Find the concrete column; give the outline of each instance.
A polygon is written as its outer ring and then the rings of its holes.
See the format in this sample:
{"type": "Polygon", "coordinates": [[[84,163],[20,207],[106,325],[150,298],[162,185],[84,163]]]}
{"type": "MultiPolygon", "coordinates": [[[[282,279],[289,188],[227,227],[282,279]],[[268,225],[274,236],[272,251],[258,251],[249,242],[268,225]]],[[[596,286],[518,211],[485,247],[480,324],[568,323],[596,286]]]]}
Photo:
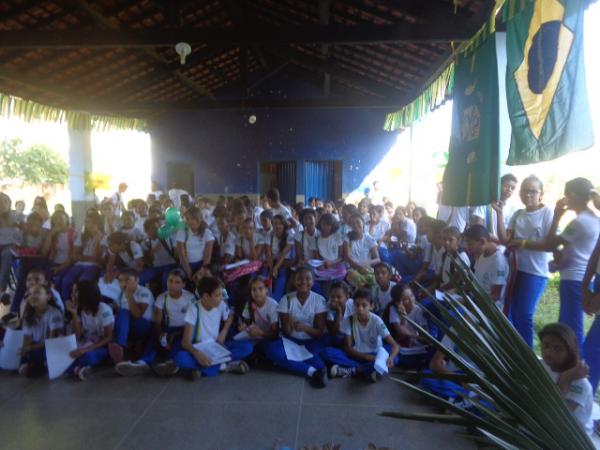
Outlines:
{"type": "Polygon", "coordinates": [[[86,174],[92,173],[92,161],[91,132],[89,126],[84,129],[74,129],[69,126],[69,162],[70,168],[69,181],[71,196],[73,223],[75,230],[81,230],[84,222],[85,213],[88,208],[95,206],[95,197],[93,192],[88,192],[85,188],[86,174]]]}

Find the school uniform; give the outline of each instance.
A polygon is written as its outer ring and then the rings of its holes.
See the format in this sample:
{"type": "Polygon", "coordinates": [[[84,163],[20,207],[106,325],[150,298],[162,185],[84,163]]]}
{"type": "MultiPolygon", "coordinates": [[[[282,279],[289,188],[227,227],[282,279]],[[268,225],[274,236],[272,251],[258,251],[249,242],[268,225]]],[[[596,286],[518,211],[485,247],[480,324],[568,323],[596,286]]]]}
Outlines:
{"type": "MultiPolygon", "coordinates": [[[[266,349],[266,357],[276,365],[295,374],[302,376],[307,376],[310,368],[319,369],[325,368],[325,365],[320,356],[323,349],[323,345],[320,339],[315,339],[306,333],[293,329],[291,336],[285,337],[305,347],[314,356],[304,361],[292,361],[287,358],[285,351],[283,340],[280,338],[269,343],[266,349]]],[[[283,314],[290,314],[292,321],[298,321],[313,327],[315,316],[327,312],[327,305],[324,297],[316,293],[311,291],[303,305],[299,302],[296,292],[292,292],[285,295],[281,300],[278,306],[278,313],[283,314]]]]}
{"type": "MultiPolygon", "coordinates": [[[[595,394],[600,378],[600,315],[596,315],[594,320],[586,336],[583,346],[582,358],[588,363],[590,370],[589,379],[592,385],[593,391],[595,394]]],[[[600,259],[599,259],[593,284],[593,292],[600,295],[600,259]]]]}
{"type": "Polygon", "coordinates": [[[9,217],[6,221],[0,218],[0,294],[5,292],[7,287],[10,274],[12,268],[13,256],[13,251],[19,239],[19,231],[17,227],[16,215],[16,211],[10,211],[9,217]]]}
{"type": "MultiPolygon", "coordinates": [[[[80,316],[82,333],[82,337],[78,345],[79,348],[85,347],[104,339],[104,327],[115,324],[115,319],[111,308],[107,303],[99,302],[97,313],[93,314],[88,312],[82,311],[80,316]]],[[[85,353],[74,361],[69,370],[71,373],[75,367],[94,366],[98,365],[104,361],[108,355],[108,350],[106,346],[85,353]]]]}
{"type": "MultiPolygon", "coordinates": [[[[564,399],[572,402],[577,405],[573,413],[579,424],[588,436],[594,436],[594,423],[593,416],[594,396],[592,386],[587,378],[581,378],[571,382],[566,393],[563,394],[564,399]]],[[[540,361],[554,382],[557,383],[561,373],[552,371],[548,364],[542,360],[540,361]]]]}
{"type": "MultiPolygon", "coordinates": [[[[171,359],[181,350],[181,343],[185,321],[185,316],[188,310],[196,300],[195,294],[183,289],[181,296],[176,299],[170,296],[168,291],[164,292],[157,297],[153,307],[161,312],[162,318],[161,328],[163,333],[166,333],[168,338],[176,334],[174,339],[170,342],[170,346],[167,351],[171,359]]],[[[160,351],[157,340],[151,337],[146,345],[144,353],[141,360],[150,366],[154,363],[160,351]]]]}
{"type": "MultiPolygon", "coordinates": [[[[551,253],[522,249],[518,249],[518,269],[515,278],[510,307],[510,318],[514,326],[529,346],[533,347],[533,316],[537,305],[546,287],[549,276],[548,264],[551,258],[551,253]]],[[[513,231],[514,239],[524,239],[530,241],[542,241],[550,230],[553,219],[553,210],[545,206],[535,211],[529,212],[523,209],[519,210],[513,215],[508,229],[513,231]]]]}
{"type": "Polygon", "coordinates": [[[339,263],[332,267],[326,269],[324,266],[314,269],[315,279],[324,281],[343,280],[347,273],[346,265],[341,259],[341,254],[340,249],[343,245],[343,237],[339,232],[335,232],[326,237],[318,236],[316,240],[316,248],[321,259],[326,262],[330,262],[340,260],[339,263]]]}
{"type": "Polygon", "coordinates": [[[228,231],[227,236],[223,236],[222,233],[218,232],[215,234],[215,238],[217,246],[219,259],[222,260],[228,255],[232,258],[235,257],[235,252],[237,237],[235,233],[231,231],[228,231]]]}
{"type": "MultiPolygon", "coordinates": [[[[278,308],[278,304],[272,297],[267,297],[264,305],[259,308],[251,308],[250,303],[247,303],[241,315],[240,322],[248,324],[253,324],[266,333],[270,331],[275,323],[276,325],[279,319],[277,310],[278,308]]],[[[252,343],[258,351],[264,354],[270,341],[265,339],[257,340],[251,339],[252,343]]]]}
{"type": "Polygon", "coordinates": [[[134,227],[127,229],[121,228],[120,231],[127,235],[132,241],[138,242],[138,243],[143,241],[146,237],[146,235],[142,227],[142,229],[139,228],[134,225],[134,227]]]}
{"type": "MultiPolygon", "coordinates": [[[[442,285],[446,285],[452,281],[452,276],[456,270],[455,264],[450,254],[445,251],[442,257],[442,263],[440,271],[438,272],[438,276],[440,276],[442,281],[442,285]]],[[[469,269],[470,265],[470,261],[468,256],[466,252],[462,251],[458,251],[454,258],[461,260],[469,269]]]]}
{"type": "MultiPolygon", "coordinates": [[[[30,336],[33,344],[37,344],[44,343],[47,338],[55,331],[64,329],[64,322],[62,312],[58,309],[49,305],[40,319],[34,317],[33,322],[23,321],[23,336],[30,336]]],[[[31,351],[21,357],[21,363],[35,364],[37,366],[43,366],[46,358],[45,353],[45,348],[43,347],[31,351]]]]}
{"type": "Polygon", "coordinates": [[[370,268],[371,254],[371,250],[373,247],[377,247],[377,243],[373,237],[366,233],[364,233],[362,237],[356,240],[352,240],[347,236],[345,240],[348,244],[350,256],[354,261],[362,266],[370,268]]]}
{"type": "Polygon", "coordinates": [[[215,240],[213,233],[207,228],[204,231],[202,235],[198,235],[187,228],[179,231],[176,236],[176,242],[184,245],[190,267],[193,272],[197,271],[203,264],[204,252],[207,243],[215,240]]]}
{"type": "MultiPolygon", "coordinates": [[[[375,355],[379,348],[383,346],[383,341],[390,333],[387,327],[381,318],[373,313],[369,313],[369,318],[367,324],[362,325],[355,314],[347,318],[342,322],[341,329],[342,333],[346,336],[351,336],[353,343],[353,348],[358,352],[375,355]]],[[[346,352],[342,349],[333,347],[326,347],[323,352],[323,359],[329,364],[334,365],[338,365],[345,368],[351,368],[360,369],[361,374],[368,375],[374,371],[374,362],[357,361],[348,356],[346,352]]]]}
{"type": "Polygon", "coordinates": [[[138,285],[136,290],[133,295],[135,303],[148,305],[140,318],[134,319],[131,314],[127,298],[122,290],[115,302],[118,308],[116,313],[115,324],[115,342],[121,346],[126,347],[129,339],[145,339],[150,335],[151,329],[152,308],[154,302],[154,298],[150,290],[142,286],[138,285]]]}
{"type": "Polygon", "coordinates": [[[173,234],[165,239],[147,239],[141,243],[142,251],[146,254],[152,254],[152,259],[151,266],[146,266],[139,276],[141,286],[160,277],[162,291],[166,290],[168,277],[169,272],[177,267],[175,242],[173,234]],[[157,248],[157,252],[152,252],[153,248],[157,248]]]}
{"type": "Polygon", "coordinates": [[[48,230],[42,228],[36,236],[26,233],[21,233],[21,238],[19,243],[20,247],[18,253],[24,256],[19,259],[19,262],[16,272],[17,278],[17,286],[11,307],[12,312],[19,311],[20,305],[26,290],[26,278],[29,272],[33,269],[39,268],[44,270],[48,270],[49,262],[41,253],[41,249],[48,233],[48,230]]]}
{"type": "Polygon", "coordinates": [[[381,289],[383,288],[377,284],[372,288],[372,297],[374,306],[374,310],[376,314],[381,316],[385,310],[388,304],[392,301],[391,292],[392,288],[397,284],[390,281],[388,288],[385,290],[381,289]]]}
{"type": "MultiPolygon", "coordinates": [[[[435,352],[435,347],[429,347],[426,353],[415,355],[406,355],[398,354],[395,360],[395,364],[400,366],[419,367],[425,366],[431,358],[435,352]]],[[[413,304],[413,309],[407,314],[407,318],[411,320],[424,329],[431,333],[431,327],[425,309],[418,304],[413,304]]],[[[390,325],[398,324],[402,323],[402,319],[396,307],[390,307],[389,321],[390,325]]],[[[424,345],[422,342],[412,337],[410,340],[397,339],[400,346],[409,348],[424,345]]],[[[412,334],[419,334],[418,329],[411,323],[406,321],[404,325],[412,334]]]]}
{"type": "Polygon", "coordinates": [[[319,231],[315,229],[314,234],[310,235],[305,229],[295,234],[295,242],[301,243],[303,251],[303,255],[299,255],[305,260],[309,260],[314,258],[314,253],[317,249],[317,241],[320,235],[319,231]]]}
{"type": "MultiPolygon", "coordinates": [[[[63,264],[69,261],[74,243],[74,233],[72,229],[68,229],[68,230],[57,235],[51,244],[49,258],[51,266],[55,267],[63,264]]],[[[52,281],[58,290],[61,290],[63,279],[70,267],[68,266],[52,276],[52,281]]]]}
{"type": "MultiPolygon", "coordinates": [[[[346,302],[343,314],[340,320],[340,327],[338,335],[332,335],[328,333],[324,338],[323,342],[325,346],[334,346],[339,347],[343,346],[344,336],[341,327],[343,321],[349,317],[354,314],[354,310],[353,299],[348,298],[346,302]]],[[[326,323],[335,322],[337,319],[337,309],[333,308],[329,303],[328,308],[326,319],[326,323]]]]}
{"type": "MultiPolygon", "coordinates": [[[[210,340],[217,341],[220,331],[222,322],[226,321],[230,314],[229,309],[225,302],[221,302],[218,306],[209,310],[205,309],[200,300],[189,306],[184,319],[185,324],[193,326],[193,332],[192,343],[197,343],[210,340]]],[[[202,367],[197,361],[192,354],[184,350],[180,350],[175,355],[174,359],[177,367],[184,369],[200,370],[203,376],[214,376],[218,375],[220,368],[219,364],[206,367],[202,367]]],[[[227,341],[224,345],[231,353],[231,362],[241,361],[252,353],[253,349],[252,343],[248,340],[240,340],[236,341],[227,341]]]]}
{"type": "MultiPolygon", "coordinates": [[[[70,299],[73,284],[79,280],[97,280],[100,274],[100,267],[97,262],[83,261],[79,261],[69,268],[63,278],[61,289],[61,294],[63,299],[70,299]]],[[[81,252],[83,256],[96,257],[96,249],[102,240],[102,235],[83,241],[83,233],[78,233],[74,239],[73,246],[82,248],[81,252]]]]}
{"type": "MultiPolygon", "coordinates": [[[[236,247],[240,247],[242,250],[242,259],[250,259],[250,241],[242,234],[238,234],[236,241],[236,247]]],[[[264,244],[264,241],[260,233],[254,230],[252,239],[253,241],[253,246],[255,247],[264,244]]]]}
{"type": "Polygon", "coordinates": [[[293,218],[291,213],[289,209],[285,206],[281,203],[280,206],[276,208],[270,208],[274,218],[276,215],[280,215],[284,217],[286,221],[293,218]]]}
{"type": "Polygon", "coordinates": [[[506,286],[509,274],[509,268],[508,263],[501,249],[496,249],[496,252],[490,255],[481,254],[475,263],[474,270],[475,277],[488,295],[491,295],[492,287],[496,285],[502,286],[500,297],[495,303],[498,308],[502,311],[504,307],[505,295],[506,286]]]}
{"type": "MultiPolygon", "coordinates": [[[[414,231],[406,229],[409,245],[414,243],[414,250],[415,254],[406,251],[401,247],[390,250],[391,263],[401,275],[405,282],[412,281],[413,278],[419,271],[427,257],[431,252],[430,248],[431,244],[429,243],[425,234],[421,235],[416,235],[416,226],[412,220],[410,220],[411,225],[409,227],[414,226],[414,231]]],[[[405,219],[403,225],[409,221],[409,219],[405,219]]]]}
{"type": "MultiPolygon", "coordinates": [[[[369,222],[365,229],[365,230],[377,243],[384,238],[390,229],[390,224],[382,219],[376,224],[369,222]]],[[[378,246],[378,252],[381,260],[389,264],[391,263],[391,261],[388,249],[385,243],[381,242],[378,246]]]]}
{"type": "MultiPolygon", "coordinates": [[[[289,268],[285,262],[280,267],[277,276],[273,281],[272,286],[272,296],[277,302],[281,299],[285,292],[289,276],[289,268]]],[[[275,265],[280,253],[280,238],[274,233],[270,233],[270,243],[266,244],[270,246],[272,257],[273,265],[275,265]]],[[[293,258],[294,234],[288,230],[285,245],[289,245],[292,249],[288,254],[286,258],[287,262],[290,264],[293,258]]]]}
{"type": "Polygon", "coordinates": [[[586,210],[576,216],[566,227],[561,236],[565,243],[558,265],[560,276],[560,303],[559,322],[570,326],[574,331],[581,347],[584,339],[584,315],[582,307],[582,281],[584,277],[588,262],[594,249],[600,233],[600,220],[592,211],[586,210]]]}

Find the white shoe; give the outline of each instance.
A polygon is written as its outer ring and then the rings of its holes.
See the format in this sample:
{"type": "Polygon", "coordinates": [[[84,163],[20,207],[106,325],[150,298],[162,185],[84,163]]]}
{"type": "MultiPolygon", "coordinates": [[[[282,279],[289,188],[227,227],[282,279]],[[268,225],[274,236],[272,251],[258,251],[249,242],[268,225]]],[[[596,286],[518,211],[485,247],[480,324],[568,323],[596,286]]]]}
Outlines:
{"type": "Polygon", "coordinates": [[[125,361],[118,363],[115,367],[116,372],[121,375],[127,377],[131,376],[135,376],[147,373],[151,369],[146,362],[139,360],[137,361],[125,361]]]}
{"type": "Polygon", "coordinates": [[[85,367],[81,367],[77,373],[77,375],[81,381],[84,381],[91,375],[92,371],[92,370],[91,366],[83,366],[85,367]]]}
{"type": "Polygon", "coordinates": [[[340,367],[338,364],[334,365],[330,368],[330,377],[333,378],[339,377],[340,378],[348,378],[352,376],[355,372],[356,371],[352,368],[348,368],[340,367]]]}
{"type": "Polygon", "coordinates": [[[226,372],[230,373],[234,373],[243,375],[249,372],[250,369],[248,365],[245,361],[235,361],[233,362],[228,362],[226,368],[226,372]]]}

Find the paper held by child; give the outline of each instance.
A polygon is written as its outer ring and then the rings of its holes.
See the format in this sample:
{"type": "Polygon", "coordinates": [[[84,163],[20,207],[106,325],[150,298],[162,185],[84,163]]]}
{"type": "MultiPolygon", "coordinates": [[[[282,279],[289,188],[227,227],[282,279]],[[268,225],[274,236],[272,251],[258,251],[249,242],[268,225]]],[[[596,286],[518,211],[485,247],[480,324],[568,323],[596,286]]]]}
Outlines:
{"type": "Polygon", "coordinates": [[[225,265],[224,268],[224,270],[230,270],[239,267],[243,266],[250,263],[251,261],[247,259],[244,259],[237,262],[225,265]]]}
{"type": "Polygon", "coordinates": [[[194,348],[202,353],[210,360],[212,365],[219,364],[231,361],[231,352],[226,348],[213,340],[208,340],[198,343],[193,344],[194,348]]]}
{"type": "Polygon", "coordinates": [[[75,335],[73,334],[68,336],[49,339],[45,340],[46,355],[49,378],[51,380],[58,378],[67,370],[74,360],[70,355],[71,352],[77,349],[77,343],[75,335]]]}
{"type": "Polygon", "coordinates": [[[387,361],[389,357],[389,354],[386,349],[382,346],[380,346],[377,351],[375,363],[374,367],[376,372],[381,375],[388,373],[387,361]]]}
{"type": "Polygon", "coordinates": [[[17,370],[19,367],[20,359],[19,350],[23,344],[23,330],[15,330],[7,328],[3,340],[3,346],[0,350],[0,368],[7,370],[17,370]]]}
{"type": "Polygon", "coordinates": [[[313,357],[313,354],[308,351],[305,346],[297,344],[297,343],[284,337],[282,337],[283,344],[287,359],[291,361],[304,361],[313,357]]]}

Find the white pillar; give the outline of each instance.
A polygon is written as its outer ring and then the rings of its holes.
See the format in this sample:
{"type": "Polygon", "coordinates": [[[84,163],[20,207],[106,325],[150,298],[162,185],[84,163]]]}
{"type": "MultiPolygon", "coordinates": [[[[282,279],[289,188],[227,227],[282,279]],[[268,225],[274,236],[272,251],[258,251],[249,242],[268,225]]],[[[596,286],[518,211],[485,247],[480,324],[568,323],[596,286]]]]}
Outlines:
{"type": "Polygon", "coordinates": [[[70,167],[69,180],[71,195],[73,223],[76,230],[80,230],[83,225],[86,210],[91,207],[95,207],[95,200],[94,193],[86,191],[85,185],[86,181],[86,175],[92,172],[92,160],[91,133],[89,125],[83,129],[74,129],[69,125],[69,163],[70,167]]]}

